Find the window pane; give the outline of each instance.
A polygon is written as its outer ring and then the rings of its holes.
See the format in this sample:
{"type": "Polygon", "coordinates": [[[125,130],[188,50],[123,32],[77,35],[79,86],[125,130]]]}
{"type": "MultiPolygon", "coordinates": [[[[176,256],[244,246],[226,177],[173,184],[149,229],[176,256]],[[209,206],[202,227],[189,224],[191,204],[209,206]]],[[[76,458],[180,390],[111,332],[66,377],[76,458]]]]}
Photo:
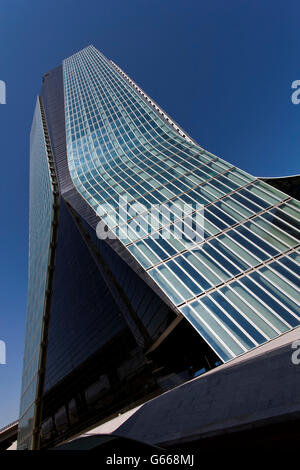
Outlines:
{"type": "Polygon", "coordinates": [[[162,265],[158,267],[159,272],[167,279],[172,286],[174,291],[178,292],[181,297],[185,300],[192,298],[192,292],[190,292],[180,280],[168,269],[166,265],[162,265]]]}
{"type": "Polygon", "coordinates": [[[190,263],[188,263],[184,257],[181,256],[176,258],[176,262],[184,269],[201,288],[202,290],[206,290],[210,288],[211,284],[193,267],[192,267],[190,263]]]}
{"type": "MultiPolygon", "coordinates": [[[[211,240],[210,242],[211,244],[207,243],[206,243],[202,245],[202,249],[206,251],[212,258],[213,260],[217,262],[224,268],[232,275],[234,276],[238,274],[241,270],[241,268],[238,268],[229,261],[217,251],[210,245],[212,244],[216,244],[217,240],[211,240]]],[[[226,255],[227,257],[227,252],[226,255]]]]}
{"type": "Polygon", "coordinates": [[[218,319],[229,331],[233,336],[237,338],[237,340],[241,342],[246,349],[249,349],[255,347],[255,343],[252,342],[245,334],[218,306],[206,295],[200,302],[204,307],[214,314],[218,319]]]}
{"type": "Polygon", "coordinates": [[[284,309],[281,309],[279,305],[267,294],[249,279],[251,278],[242,278],[240,282],[250,289],[251,294],[244,290],[244,294],[247,298],[250,304],[254,306],[257,310],[260,313],[273,325],[280,331],[283,332],[288,330],[288,327],[276,316],[268,309],[270,308],[272,309],[281,316],[285,315],[284,309]],[[262,304],[261,301],[265,303],[269,308],[262,304]],[[256,299],[252,294],[256,295],[257,299],[256,299]]]}
{"type": "MultiPolygon", "coordinates": [[[[262,240],[267,242],[278,249],[279,251],[283,251],[287,249],[287,247],[277,239],[273,236],[271,235],[272,227],[270,230],[269,224],[260,220],[259,226],[258,226],[251,221],[246,223],[245,226],[249,228],[249,230],[257,234],[262,240]],[[263,229],[260,227],[264,227],[265,230],[261,230],[263,229]]],[[[253,219],[253,220],[257,221],[257,218],[253,219]]]]}
{"type": "Polygon", "coordinates": [[[297,207],[298,210],[295,209],[291,203],[292,201],[288,201],[288,203],[283,204],[280,206],[279,206],[281,210],[293,217],[294,219],[299,221],[300,217],[300,211],[299,213],[300,207],[297,207]]]}
{"type": "Polygon", "coordinates": [[[263,189],[265,191],[272,194],[279,200],[285,199],[287,196],[286,194],[282,192],[270,185],[262,181],[257,180],[256,185],[263,189]]]}
{"type": "MultiPolygon", "coordinates": [[[[148,258],[152,264],[152,265],[157,263],[160,262],[160,258],[145,244],[143,240],[138,242],[137,241],[136,246],[137,246],[144,256],[148,258]]],[[[134,246],[133,244],[132,246],[134,246]]]]}
{"type": "MultiPolygon", "coordinates": [[[[296,278],[291,276],[289,280],[297,281],[298,289],[291,284],[290,282],[286,282],[284,279],[267,267],[264,267],[259,270],[264,276],[276,286],[277,286],[283,290],[293,298],[296,302],[300,303],[300,282],[298,278],[298,283],[296,278]]],[[[277,270],[280,274],[284,275],[288,272],[283,268],[279,267],[277,270]]],[[[276,269],[276,265],[278,268],[279,264],[277,263],[273,263],[269,266],[276,269]]],[[[300,313],[299,306],[296,312],[298,314],[300,313]]]]}
{"type": "Polygon", "coordinates": [[[198,302],[194,302],[190,305],[196,312],[196,316],[205,322],[220,339],[222,339],[234,354],[238,355],[244,352],[241,346],[238,345],[235,340],[231,337],[229,333],[225,331],[223,327],[215,320],[205,307],[198,302]]]}
{"type": "Polygon", "coordinates": [[[266,339],[248,320],[246,315],[241,314],[224,296],[224,295],[228,294],[228,300],[230,297],[230,292],[228,287],[225,287],[220,290],[213,292],[211,296],[219,306],[221,306],[227,314],[231,316],[234,320],[238,322],[241,326],[256,342],[260,344],[266,341],[266,339]],[[223,294],[222,296],[221,291],[223,294]]]}
{"type": "MultiPolygon", "coordinates": [[[[259,271],[251,274],[250,277],[254,279],[257,283],[267,290],[268,294],[269,293],[285,306],[289,308],[295,315],[299,316],[300,312],[299,306],[288,297],[269,281],[261,276],[259,271]]],[[[293,317],[289,312],[285,311],[285,307],[277,306],[277,302],[272,299],[271,296],[265,293],[268,302],[272,301],[272,304],[270,304],[275,311],[282,316],[282,318],[294,327],[299,324],[299,320],[293,317]]],[[[262,300],[265,299],[261,296],[262,300]]],[[[260,289],[257,291],[260,292],[260,289]]]]}
{"type": "Polygon", "coordinates": [[[260,249],[259,248],[244,237],[243,237],[235,230],[229,230],[231,231],[227,232],[227,236],[232,238],[238,242],[238,243],[244,247],[254,255],[261,260],[265,260],[269,258],[269,256],[260,249]]]}
{"type": "Polygon", "coordinates": [[[271,214],[267,213],[269,214],[263,214],[263,216],[257,217],[253,220],[261,227],[267,231],[271,233],[277,238],[287,245],[288,247],[292,247],[296,245],[298,241],[294,240],[285,233],[279,229],[274,225],[274,219],[273,219],[271,214]],[[268,222],[264,219],[269,219],[269,221],[268,222]]]}
{"type": "Polygon", "coordinates": [[[140,263],[145,269],[147,269],[152,265],[151,261],[147,260],[137,247],[136,245],[132,245],[128,247],[128,249],[132,254],[140,263]]]}
{"type": "Polygon", "coordinates": [[[203,323],[199,317],[194,314],[189,305],[184,305],[186,306],[179,308],[183,314],[191,323],[195,328],[201,335],[212,347],[219,356],[225,362],[233,357],[233,356],[216,337],[213,333],[209,331],[207,327],[203,323]]]}
{"type": "Polygon", "coordinates": [[[251,185],[247,188],[250,192],[254,194],[263,200],[269,203],[269,204],[266,205],[272,205],[277,203],[278,201],[278,199],[270,194],[269,192],[264,191],[259,187],[259,183],[257,182],[252,185],[251,185]]]}
{"type": "MultiPolygon", "coordinates": [[[[235,221],[237,222],[243,220],[245,217],[244,213],[242,216],[240,213],[238,213],[236,209],[238,205],[236,203],[235,206],[236,206],[234,210],[233,205],[233,204],[228,201],[228,204],[225,204],[224,201],[218,201],[215,206],[219,208],[225,213],[229,216],[235,221]]],[[[241,206],[238,207],[241,209],[241,206]]]]}
{"type": "Polygon", "coordinates": [[[228,279],[229,275],[223,270],[221,266],[218,266],[214,260],[207,255],[201,247],[198,250],[198,248],[193,250],[194,255],[196,256],[206,265],[219,277],[224,281],[228,279]]]}
{"type": "MultiPolygon", "coordinates": [[[[234,229],[235,231],[240,233],[245,237],[251,242],[263,250],[271,256],[276,256],[274,255],[278,254],[278,250],[273,247],[259,236],[254,233],[253,234],[252,226],[251,222],[247,222],[244,226],[242,225],[234,229]]],[[[257,228],[258,234],[262,231],[258,228],[257,228]]]]}
{"type": "Polygon", "coordinates": [[[300,268],[299,264],[297,264],[293,261],[298,261],[298,263],[300,262],[299,257],[300,259],[300,256],[294,253],[293,253],[289,255],[290,256],[280,258],[279,261],[279,262],[283,264],[291,270],[293,270],[291,271],[299,276],[300,276],[300,268]]]}
{"type": "MultiPolygon", "coordinates": [[[[258,326],[265,335],[269,338],[274,338],[279,334],[265,321],[264,314],[265,310],[260,308],[260,303],[249,294],[242,285],[237,282],[233,282],[235,283],[230,284],[231,289],[226,290],[226,288],[221,290],[237,307],[239,311],[243,312],[254,324],[258,326]],[[246,303],[247,301],[250,305],[250,306],[246,303]]],[[[267,316],[269,313],[267,310],[267,316]]]]}
{"type": "Polygon", "coordinates": [[[253,215],[252,211],[251,211],[241,204],[236,201],[232,196],[225,197],[224,202],[225,202],[236,211],[246,218],[247,218],[253,215]]]}
{"type": "Polygon", "coordinates": [[[188,252],[183,255],[185,259],[187,259],[189,263],[193,265],[197,271],[201,273],[205,278],[209,280],[212,285],[217,285],[221,283],[222,282],[221,278],[217,276],[214,272],[210,270],[201,262],[199,258],[196,257],[193,253],[189,252],[188,252]]]}
{"type": "MultiPolygon", "coordinates": [[[[231,252],[235,253],[235,254],[238,259],[242,259],[245,260],[247,264],[244,264],[244,269],[246,269],[250,266],[254,266],[260,263],[259,262],[259,261],[250,254],[226,235],[221,235],[219,238],[220,241],[229,248],[231,252]],[[249,266],[246,265],[248,264],[249,266]]],[[[245,245],[244,240],[240,240],[241,244],[245,245]]]]}
{"type": "Polygon", "coordinates": [[[176,305],[182,303],[184,299],[179,295],[179,292],[175,291],[172,285],[170,286],[166,280],[162,275],[160,271],[156,268],[149,271],[148,272],[151,277],[156,281],[159,286],[170,298],[172,302],[176,305]]]}
{"type": "MultiPolygon", "coordinates": [[[[180,268],[175,261],[172,260],[166,263],[167,266],[173,273],[177,275],[183,284],[190,289],[193,294],[196,295],[200,294],[202,292],[202,288],[200,288],[200,286],[195,284],[191,278],[180,268]]],[[[189,297],[186,298],[190,298],[192,297],[189,293],[189,297]]]]}

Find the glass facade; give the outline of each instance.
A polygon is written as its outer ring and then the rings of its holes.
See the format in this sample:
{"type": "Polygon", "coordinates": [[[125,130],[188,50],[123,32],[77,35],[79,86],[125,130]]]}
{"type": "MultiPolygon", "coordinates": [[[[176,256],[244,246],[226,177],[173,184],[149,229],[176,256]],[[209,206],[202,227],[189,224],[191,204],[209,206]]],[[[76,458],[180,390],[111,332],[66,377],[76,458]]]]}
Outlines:
{"type": "Polygon", "coordinates": [[[235,167],[202,148],[188,136],[120,69],[90,45],[44,76],[41,95],[36,105],[31,134],[30,157],[30,227],[28,304],[18,445],[20,449],[52,445],[96,422],[163,391],[184,381],[248,351],[298,326],[300,322],[300,202],[277,188],[235,167]],[[99,238],[98,220],[107,231],[108,237],[99,238]],[[158,209],[189,207],[186,213],[158,209]],[[49,261],[55,254],[55,262],[50,267],[52,283],[49,290],[49,261]],[[54,218],[57,234],[54,244],[52,229],[54,218]],[[45,308],[50,317],[45,334],[45,308]],[[202,222],[200,237],[195,219],[202,222]],[[122,211],[119,206],[124,200],[128,210],[122,211]],[[41,442],[32,443],[40,435],[41,442]]]}
{"type": "Polygon", "coordinates": [[[23,365],[22,388],[20,411],[20,420],[18,428],[18,441],[20,449],[30,447],[32,436],[37,388],[40,353],[40,347],[42,331],[49,256],[49,251],[51,236],[51,229],[53,210],[53,190],[47,152],[40,106],[38,98],[36,104],[30,138],[30,182],[29,235],[29,273],[25,347],[23,365]]]}
{"type": "Polygon", "coordinates": [[[226,361],[251,349],[298,325],[300,321],[299,277],[296,273],[299,268],[300,204],[293,198],[211,154],[173,128],[170,120],[165,118],[142,92],[111,62],[91,45],[63,62],[67,151],[70,175],[77,190],[95,212],[105,205],[106,211],[100,214],[109,228],[163,293],[167,296],[176,309],[181,312],[222,359],[226,361]],[[174,234],[174,221],[162,220],[164,230],[155,226],[155,218],[149,216],[154,204],[188,203],[197,210],[197,203],[204,207],[204,238],[199,242],[192,232],[166,237],[166,233],[174,234]],[[129,209],[125,215],[117,211],[120,198],[126,197],[129,209]],[[143,206],[139,212],[130,211],[138,202],[143,206]],[[122,236],[126,229],[130,231],[127,239],[122,236]],[[294,275],[294,282],[290,282],[290,275],[294,275]]]}

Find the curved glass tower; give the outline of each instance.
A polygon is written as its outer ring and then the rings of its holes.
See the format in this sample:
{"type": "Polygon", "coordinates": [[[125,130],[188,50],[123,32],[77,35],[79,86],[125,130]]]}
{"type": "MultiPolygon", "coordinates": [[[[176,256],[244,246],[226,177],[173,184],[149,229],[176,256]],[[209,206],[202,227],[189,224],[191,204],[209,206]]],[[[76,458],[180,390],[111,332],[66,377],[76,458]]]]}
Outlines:
{"type": "MultiPolygon", "coordinates": [[[[55,163],[52,178],[57,178],[60,203],[57,237],[71,229],[64,228],[66,217],[75,223],[79,238],[84,239],[103,280],[103,287],[98,286],[99,295],[105,284],[110,293],[107,303],[112,305],[132,337],[145,356],[159,346],[181,324],[198,337],[200,356],[204,344],[222,362],[228,361],[298,326],[300,322],[299,297],[300,260],[299,246],[300,226],[300,203],[287,194],[231,165],[202,148],[192,139],[118,67],[95,48],[91,45],[63,61],[63,66],[45,75],[40,100],[45,109],[44,132],[49,133],[50,149],[55,163]],[[148,312],[133,302],[134,285],[150,297],[148,312]],[[131,278],[131,288],[123,280],[131,278]]],[[[50,243],[51,207],[51,173],[47,165],[40,110],[37,104],[34,121],[31,154],[32,169],[31,196],[30,268],[26,344],[22,390],[20,446],[35,446],[33,435],[39,433],[43,413],[39,408],[42,396],[55,385],[55,379],[47,384],[47,366],[51,361],[51,342],[55,341],[55,317],[60,309],[55,298],[58,289],[64,290],[63,285],[55,287],[55,276],[60,276],[55,263],[53,272],[46,261],[49,246],[55,249],[55,242],[50,243]],[[49,318],[50,326],[44,323],[42,312],[47,272],[54,277],[49,318]],[[35,232],[36,224],[42,224],[45,234],[35,232]],[[32,288],[38,269],[39,289],[32,288]],[[44,353],[39,353],[39,341],[46,345],[44,353]],[[41,367],[46,368],[46,377],[40,374],[41,367]],[[36,200],[38,192],[44,196],[36,200]]],[[[188,354],[187,336],[182,336],[181,355],[188,354]]],[[[118,331],[117,323],[109,334],[113,337],[118,331]]],[[[73,234],[69,246],[72,259],[73,234]]],[[[78,279],[76,289],[83,289],[78,279]]]]}

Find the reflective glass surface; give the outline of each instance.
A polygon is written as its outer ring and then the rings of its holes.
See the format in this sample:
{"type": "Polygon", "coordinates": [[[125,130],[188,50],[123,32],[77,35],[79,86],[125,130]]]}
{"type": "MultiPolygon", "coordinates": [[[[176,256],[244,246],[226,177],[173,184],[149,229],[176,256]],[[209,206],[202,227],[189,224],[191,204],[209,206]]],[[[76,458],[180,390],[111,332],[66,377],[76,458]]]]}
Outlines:
{"type": "Polygon", "coordinates": [[[293,257],[299,244],[300,212],[299,204],[286,194],[259,180],[208,152],[177,130],[168,118],[118,69],[91,45],[63,62],[68,165],[73,182],[77,190],[95,211],[105,203],[106,210],[101,215],[108,227],[122,242],[141,266],[219,355],[225,361],[254,347],[299,324],[299,276],[290,265],[299,265],[299,257],[293,257]],[[170,238],[165,235],[172,232],[177,220],[170,221],[162,215],[163,229],[156,225],[156,217],[149,217],[153,204],[172,203],[189,203],[197,210],[196,203],[204,205],[204,238],[195,242],[193,227],[188,234],[170,238]],[[129,208],[138,203],[143,204],[138,213],[129,210],[126,214],[116,213],[120,196],[126,196],[129,208]],[[128,227],[130,236],[125,239],[121,236],[128,227]],[[219,298],[213,293],[219,288],[219,298]],[[139,222],[140,230],[133,230],[139,222]]]}
{"type": "Polygon", "coordinates": [[[30,138],[30,209],[29,232],[29,272],[26,329],[25,347],[23,365],[22,390],[20,409],[20,416],[18,440],[18,445],[20,449],[30,446],[30,442],[33,423],[33,406],[36,396],[37,375],[39,362],[42,322],[44,307],[51,230],[53,197],[53,193],[40,108],[39,101],[37,99],[30,138]]]}

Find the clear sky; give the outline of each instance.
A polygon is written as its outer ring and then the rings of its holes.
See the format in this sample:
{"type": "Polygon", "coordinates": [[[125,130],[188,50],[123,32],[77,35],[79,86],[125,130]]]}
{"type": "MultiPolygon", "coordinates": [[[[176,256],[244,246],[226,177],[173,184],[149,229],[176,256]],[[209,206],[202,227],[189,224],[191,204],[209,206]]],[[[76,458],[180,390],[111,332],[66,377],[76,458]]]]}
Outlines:
{"type": "Polygon", "coordinates": [[[276,176],[300,173],[299,165],[300,135],[300,106],[291,103],[291,83],[300,78],[299,46],[300,42],[300,4],[298,0],[32,0],[0,0],[0,80],[5,80],[7,87],[7,105],[0,105],[1,211],[0,252],[0,338],[7,344],[7,365],[0,365],[0,427],[14,420],[18,415],[26,310],[28,232],[28,196],[29,134],[35,101],[44,73],[60,64],[63,59],[91,43],[120,66],[203,147],[249,172],[261,176],[276,176]]]}

